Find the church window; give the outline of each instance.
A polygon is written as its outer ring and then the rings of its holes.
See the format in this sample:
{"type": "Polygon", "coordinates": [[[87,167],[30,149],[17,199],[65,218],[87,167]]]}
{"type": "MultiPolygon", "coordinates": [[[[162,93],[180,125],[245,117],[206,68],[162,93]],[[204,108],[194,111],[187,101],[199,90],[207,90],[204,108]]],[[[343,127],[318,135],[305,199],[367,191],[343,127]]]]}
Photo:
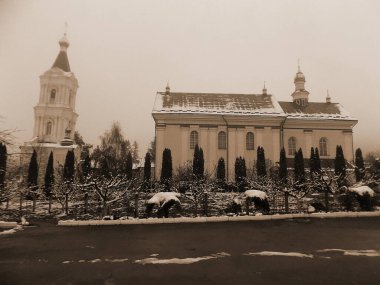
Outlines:
{"type": "Polygon", "coordinates": [[[254,148],[254,136],[252,132],[248,132],[246,135],[246,149],[249,150],[253,150],[254,148]]]}
{"type": "Polygon", "coordinates": [[[192,149],[196,148],[195,147],[198,143],[198,132],[196,131],[192,131],[190,135],[190,148],[192,149]]]}
{"type": "Polygon", "coordinates": [[[321,157],[322,156],[326,156],[328,155],[327,150],[327,138],[323,137],[322,137],[319,142],[319,148],[321,157]]]}
{"type": "Polygon", "coordinates": [[[51,135],[52,131],[52,122],[48,122],[46,126],[46,135],[51,135]]]}
{"type": "Polygon", "coordinates": [[[226,149],[227,147],[227,140],[226,133],[222,131],[220,133],[219,131],[218,138],[218,149],[226,149]]]}
{"type": "Polygon", "coordinates": [[[50,103],[53,104],[55,103],[56,95],[56,89],[52,89],[50,93],[50,103]]]}
{"type": "Polygon", "coordinates": [[[290,137],[288,141],[288,154],[291,155],[295,155],[296,151],[296,138],[294,137],[290,137]]]}

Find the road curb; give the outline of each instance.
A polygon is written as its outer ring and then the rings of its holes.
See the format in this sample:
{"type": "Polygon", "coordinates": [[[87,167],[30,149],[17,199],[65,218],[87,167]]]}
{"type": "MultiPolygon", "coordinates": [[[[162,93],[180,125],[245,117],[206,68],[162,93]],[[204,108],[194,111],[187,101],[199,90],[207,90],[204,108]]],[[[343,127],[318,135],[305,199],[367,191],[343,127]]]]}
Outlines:
{"type": "MultiPolygon", "coordinates": [[[[230,217],[226,216],[218,217],[202,217],[192,218],[188,217],[172,218],[161,218],[141,219],[119,220],[102,220],[80,221],[73,220],[59,221],[58,226],[89,226],[114,225],[159,224],[193,223],[204,223],[227,222],[256,221],[280,220],[293,219],[301,219],[310,218],[314,219],[337,218],[349,218],[380,217],[380,211],[377,212],[348,212],[326,213],[298,214],[269,215],[249,216],[236,216],[230,217]]],[[[9,222],[10,226],[15,226],[18,224],[9,222]]]]}

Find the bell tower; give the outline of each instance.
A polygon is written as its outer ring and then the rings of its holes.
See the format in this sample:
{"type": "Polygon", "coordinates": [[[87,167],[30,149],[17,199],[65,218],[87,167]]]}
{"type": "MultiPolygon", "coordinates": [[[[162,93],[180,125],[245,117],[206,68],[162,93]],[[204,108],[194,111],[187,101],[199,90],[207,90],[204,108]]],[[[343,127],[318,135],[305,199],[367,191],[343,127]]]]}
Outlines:
{"type": "Polygon", "coordinates": [[[51,68],[40,76],[40,92],[38,104],[34,108],[34,123],[33,138],[40,143],[59,143],[64,139],[72,139],[74,134],[76,122],[78,115],[75,111],[76,96],[78,87],[78,82],[74,74],[71,70],[67,54],[67,50],[70,45],[65,33],[63,37],[59,40],[60,50],[58,55],[51,68]]]}
{"type": "Polygon", "coordinates": [[[295,86],[295,90],[292,94],[293,100],[294,103],[300,106],[304,106],[308,105],[309,97],[309,93],[305,88],[305,84],[306,80],[305,79],[305,75],[301,72],[300,67],[300,65],[298,65],[298,71],[295,76],[294,81],[295,86]]]}

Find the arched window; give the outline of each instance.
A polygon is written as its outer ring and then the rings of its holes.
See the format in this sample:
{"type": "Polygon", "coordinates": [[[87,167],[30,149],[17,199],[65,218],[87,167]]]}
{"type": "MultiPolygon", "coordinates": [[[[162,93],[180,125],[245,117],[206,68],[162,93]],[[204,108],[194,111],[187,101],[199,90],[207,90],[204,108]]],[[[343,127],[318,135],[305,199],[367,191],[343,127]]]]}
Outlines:
{"type": "Polygon", "coordinates": [[[246,135],[246,149],[249,150],[254,150],[254,136],[252,132],[248,132],[246,135]]]}
{"type": "Polygon", "coordinates": [[[198,143],[198,132],[196,131],[192,131],[190,135],[190,148],[192,149],[196,148],[195,147],[198,143]]]}
{"type": "Polygon", "coordinates": [[[319,146],[320,156],[326,156],[328,155],[327,150],[327,138],[323,137],[322,137],[319,142],[319,146]]]}
{"type": "Polygon", "coordinates": [[[48,122],[46,126],[46,135],[51,135],[52,131],[52,122],[48,122]]]}
{"type": "Polygon", "coordinates": [[[222,131],[218,133],[218,149],[226,149],[227,147],[227,140],[226,133],[222,131]]]}
{"type": "Polygon", "coordinates": [[[50,93],[50,101],[48,101],[52,104],[55,103],[56,95],[56,89],[52,89],[50,93]]]}
{"type": "Polygon", "coordinates": [[[291,155],[295,155],[296,151],[296,138],[294,137],[290,137],[288,141],[288,154],[291,155]]]}

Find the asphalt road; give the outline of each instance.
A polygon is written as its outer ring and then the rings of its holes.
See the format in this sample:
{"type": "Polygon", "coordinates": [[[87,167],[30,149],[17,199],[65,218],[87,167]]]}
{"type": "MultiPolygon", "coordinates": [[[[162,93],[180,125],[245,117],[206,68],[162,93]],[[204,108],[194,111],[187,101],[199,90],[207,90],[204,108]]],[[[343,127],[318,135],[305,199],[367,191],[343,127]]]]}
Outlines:
{"type": "Polygon", "coordinates": [[[112,226],[59,227],[46,223],[37,223],[36,227],[26,228],[11,235],[0,235],[0,284],[158,284],[336,284],[380,284],[380,218],[356,218],[349,219],[301,220],[239,222],[196,224],[173,224],[112,226]],[[275,252],[275,254],[287,254],[292,256],[270,256],[266,252],[275,252]],[[322,251],[327,249],[341,249],[341,251],[322,251]]]}

